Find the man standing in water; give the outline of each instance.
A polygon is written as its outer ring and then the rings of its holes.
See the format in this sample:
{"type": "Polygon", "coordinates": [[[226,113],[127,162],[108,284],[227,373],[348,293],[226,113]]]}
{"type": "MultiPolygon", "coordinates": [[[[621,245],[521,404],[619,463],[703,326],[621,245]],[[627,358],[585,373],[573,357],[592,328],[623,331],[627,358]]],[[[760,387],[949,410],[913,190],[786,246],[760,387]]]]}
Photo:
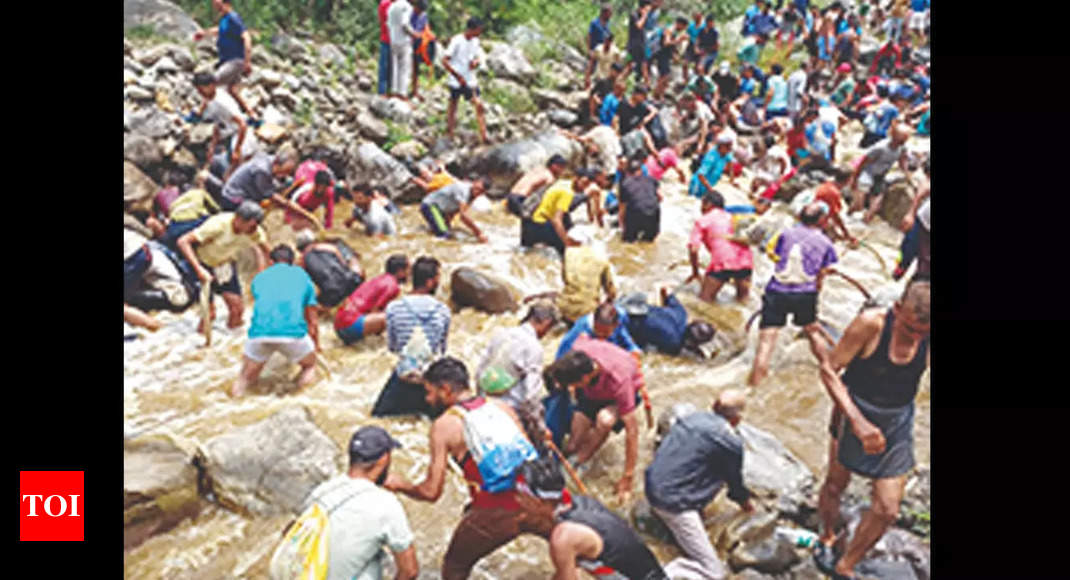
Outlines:
{"type": "Polygon", "coordinates": [[[922,374],[929,365],[930,301],[930,283],[927,278],[915,278],[907,286],[901,298],[888,311],[864,310],[848,326],[838,344],[821,364],[821,378],[835,404],[830,426],[831,440],[828,472],[820,492],[818,512],[822,522],[822,533],[814,554],[815,562],[820,569],[834,578],[854,578],[853,569],[897,518],[907,477],[914,466],[914,401],[922,374]],[[852,472],[872,480],[872,500],[843,555],[837,560],[833,552],[840,509],[840,497],[848,485],[852,472]]]}
{"type": "Polygon", "coordinates": [[[748,297],[753,266],[753,258],[749,247],[744,240],[739,239],[734,236],[731,214],[724,210],[724,200],[720,193],[711,189],[702,199],[701,206],[702,215],[695,222],[688,243],[689,256],[693,272],[686,282],[702,279],[700,297],[704,301],[713,302],[724,283],[733,279],[736,286],[736,300],[744,304],[748,297]],[[704,276],[699,274],[699,248],[704,244],[711,256],[711,262],[704,276]]]}

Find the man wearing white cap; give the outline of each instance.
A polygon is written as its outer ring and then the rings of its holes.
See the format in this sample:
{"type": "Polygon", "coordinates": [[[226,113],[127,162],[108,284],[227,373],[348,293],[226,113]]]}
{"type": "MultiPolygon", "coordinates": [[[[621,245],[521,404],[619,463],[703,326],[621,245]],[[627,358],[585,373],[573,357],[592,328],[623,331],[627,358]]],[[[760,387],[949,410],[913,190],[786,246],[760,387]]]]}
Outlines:
{"type": "MultiPolygon", "coordinates": [[[[734,159],[731,151],[734,143],[734,137],[729,133],[723,132],[718,135],[716,142],[717,146],[704,155],[698,171],[692,176],[688,191],[691,196],[701,198],[717,184],[726,168],[734,159]]],[[[735,187],[735,178],[730,174],[729,183],[735,187]]]]}
{"type": "Polygon", "coordinates": [[[739,94],[739,79],[731,73],[730,63],[726,60],[722,60],[717,71],[711,78],[717,86],[722,99],[729,101],[735,100],[739,94]]]}

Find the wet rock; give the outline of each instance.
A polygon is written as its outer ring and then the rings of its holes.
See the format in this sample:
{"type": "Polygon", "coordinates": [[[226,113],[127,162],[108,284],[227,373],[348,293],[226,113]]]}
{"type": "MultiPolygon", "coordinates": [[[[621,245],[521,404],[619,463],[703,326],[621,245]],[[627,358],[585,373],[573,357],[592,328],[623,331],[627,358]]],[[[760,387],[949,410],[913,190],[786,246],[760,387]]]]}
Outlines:
{"type": "Polygon", "coordinates": [[[566,127],[570,127],[574,125],[578,122],[578,115],[571,111],[563,109],[556,109],[549,111],[548,116],[551,122],[557,126],[566,127]]]}
{"type": "Polygon", "coordinates": [[[154,70],[158,73],[170,74],[179,72],[179,66],[169,56],[165,56],[155,63],[154,70]]]}
{"type": "Polygon", "coordinates": [[[859,563],[855,568],[856,576],[860,580],[921,580],[909,564],[901,561],[868,560],[859,563]]]}
{"type": "Polygon", "coordinates": [[[464,158],[466,172],[474,172],[491,178],[494,191],[506,191],[526,171],[539,166],[544,166],[552,155],[561,154],[573,166],[582,159],[583,150],[579,144],[555,131],[547,131],[521,140],[481,149],[464,158]]]}
{"type": "MultiPolygon", "coordinates": [[[[903,529],[893,527],[888,529],[882,537],[866,555],[862,562],[856,567],[859,577],[886,580],[903,578],[910,579],[927,580],[931,578],[930,546],[918,537],[903,529]]],[[[859,505],[846,510],[845,516],[847,532],[843,541],[848,542],[855,533],[867,506],[859,505]]]]}
{"type": "Polygon", "coordinates": [[[738,574],[734,574],[729,577],[733,580],[773,580],[775,577],[758,572],[752,569],[745,569],[738,574]]]}
{"type": "Polygon", "coordinates": [[[752,568],[760,572],[770,574],[778,574],[785,571],[795,564],[800,562],[801,558],[791,543],[774,535],[762,541],[752,544],[741,544],[730,553],[728,560],[729,565],[734,569],[752,568]]]}
{"type": "Polygon", "coordinates": [[[377,117],[390,120],[398,123],[407,124],[411,121],[413,113],[412,106],[398,99],[391,99],[376,95],[371,100],[369,105],[371,110],[377,117]]]}
{"type": "Polygon", "coordinates": [[[657,539],[662,542],[671,543],[675,541],[671,532],[661,519],[656,515],[645,497],[640,497],[633,506],[631,511],[633,524],[636,530],[642,533],[657,539]]]}
{"type": "MultiPolygon", "coordinates": [[[[154,108],[147,108],[127,115],[124,120],[127,128],[133,133],[156,139],[165,137],[174,130],[175,126],[171,118],[165,113],[154,108]]],[[[155,96],[150,93],[149,100],[155,96]]]]}
{"type": "Polygon", "coordinates": [[[538,74],[525,55],[519,48],[509,44],[496,42],[486,42],[490,49],[487,55],[487,66],[496,76],[526,83],[534,81],[538,74]]]}
{"type": "Polygon", "coordinates": [[[724,530],[723,535],[718,540],[719,545],[729,549],[744,543],[756,544],[769,538],[774,534],[778,519],[778,515],[774,512],[755,512],[735,521],[724,530]]]}
{"type": "Polygon", "coordinates": [[[276,88],[271,92],[272,102],[277,104],[291,111],[297,107],[298,103],[297,97],[288,89],[280,86],[276,88]]]}
{"type": "Polygon", "coordinates": [[[135,165],[129,161],[124,161],[123,184],[124,206],[129,212],[140,209],[151,210],[152,197],[158,189],[157,185],[135,165]]]}
{"type": "Polygon", "coordinates": [[[390,154],[401,160],[410,159],[415,159],[423,156],[427,152],[427,148],[420,142],[416,140],[408,140],[395,145],[390,149],[390,154]]]}
{"type": "Polygon", "coordinates": [[[681,418],[699,411],[693,403],[677,403],[657,416],[655,446],[659,444],[669,432],[672,426],[681,418]]]}
{"type": "Polygon", "coordinates": [[[888,183],[885,192],[879,213],[880,217],[897,229],[902,220],[908,213],[913,202],[915,191],[906,178],[902,178],[888,183]]]}
{"type": "Polygon", "coordinates": [[[154,92],[139,85],[129,85],[124,91],[125,98],[135,101],[150,101],[154,99],[154,92]]]}
{"type": "Polygon", "coordinates": [[[308,493],[317,485],[337,473],[343,465],[343,451],[314,423],[308,410],[301,405],[284,409],[257,423],[230,431],[212,439],[197,449],[194,461],[200,472],[204,489],[210,492],[220,504],[243,513],[269,515],[297,512],[308,493]]]}
{"type": "Polygon", "coordinates": [[[160,148],[155,141],[143,135],[135,134],[124,134],[124,159],[130,161],[140,168],[146,169],[153,165],[158,163],[163,159],[164,155],[160,148]]]}
{"type": "Polygon", "coordinates": [[[790,580],[826,580],[827,576],[819,570],[811,557],[803,557],[802,562],[790,570],[786,577],[790,580]]]}
{"type": "Polygon", "coordinates": [[[353,107],[349,110],[356,113],[355,123],[360,135],[377,143],[381,144],[385,142],[389,135],[389,130],[385,122],[365,111],[361,111],[357,112],[359,108],[353,107]]]}
{"type": "Polygon", "coordinates": [[[504,283],[471,268],[461,267],[452,272],[450,285],[451,299],[455,305],[462,308],[468,306],[484,312],[495,314],[517,310],[517,303],[510,288],[504,283]]]}
{"type": "Polygon", "coordinates": [[[535,102],[539,107],[544,109],[549,108],[567,108],[568,104],[568,99],[566,94],[557,91],[539,88],[533,88],[530,93],[535,102]]]}
{"type": "Polygon", "coordinates": [[[392,199],[397,201],[418,200],[422,197],[420,188],[411,182],[412,174],[401,162],[381,149],[373,143],[366,142],[349,151],[350,164],[346,173],[356,179],[362,180],[382,185],[388,189],[392,199]]]}
{"type": "Polygon", "coordinates": [[[146,26],[151,26],[156,34],[169,37],[181,41],[188,41],[200,28],[196,21],[175,4],[166,0],[124,0],[123,12],[124,24],[124,31],[137,27],[146,26]]]}
{"type": "Polygon", "coordinates": [[[322,44],[318,50],[318,55],[321,60],[335,67],[339,67],[344,66],[347,62],[346,56],[339,48],[332,44],[322,44]]]}
{"type": "Polygon", "coordinates": [[[276,71],[269,69],[257,69],[254,73],[250,84],[258,84],[269,90],[270,90],[282,84],[283,78],[281,74],[276,71]]]}
{"type": "Polygon", "coordinates": [[[266,143],[274,145],[285,139],[288,134],[286,127],[270,123],[265,123],[257,129],[255,133],[258,138],[266,143]]]}
{"type": "Polygon", "coordinates": [[[169,530],[183,520],[198,515],[204,504],[197,492],[197,472],[191,462],[191,455],[182,449],[170,437],[150,436],[124,443],[123,481],[124,521],[124,549],[132,548],[151,536],[169,530]]]}
{"type": "Polygon", "coordinates": [[[170,164],[176,169],[189,176],[194,175],[199,167],[199,164],[194,154],[185,148],[178,148],[169,158],[170,164]]]}
{"type": "Polygon", "coordinates": [[[778,507],[779,511],[797,512],[812,494],[816,481],[812,472],[779,441],[772,435],[743,422],[738,428],[744,443],[744,482],[747,487],[760,496],[778,498],[778,507]]]}

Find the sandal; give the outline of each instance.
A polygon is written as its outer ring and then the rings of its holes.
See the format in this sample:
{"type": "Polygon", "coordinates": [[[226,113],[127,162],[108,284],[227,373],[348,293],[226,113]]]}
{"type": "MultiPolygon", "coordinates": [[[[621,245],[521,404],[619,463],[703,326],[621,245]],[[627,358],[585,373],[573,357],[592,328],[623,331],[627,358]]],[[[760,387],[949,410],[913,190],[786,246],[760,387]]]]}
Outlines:
{"type": "Polygon", "coordinates": [[[813,551],[813,559],[816,566],[820,571],[834,580],[854,580],[854,576],[848,576],[840,574],[835,571],[835,566],[839,559],[834,553],[832,547],[818,540],[813,551]]]}

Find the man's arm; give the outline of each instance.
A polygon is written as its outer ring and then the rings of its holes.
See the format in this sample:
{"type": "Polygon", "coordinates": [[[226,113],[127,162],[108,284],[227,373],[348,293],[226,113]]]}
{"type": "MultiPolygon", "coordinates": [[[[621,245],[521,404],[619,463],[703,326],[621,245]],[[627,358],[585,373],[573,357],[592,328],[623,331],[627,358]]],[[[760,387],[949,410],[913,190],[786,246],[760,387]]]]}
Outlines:
{"type": "Polygon", "coordinates": [[[242,38],[244,47],[244,53],[245,55],[243,67],[245,73],[251,72],[252,37],[250,31],[246,29],[242,34],[242,38]]]}
{"type": "Polygon", "coordinates": [[[565,246],[577,246],[580,244],[568,237],[567,232],[563,224],[563,220],[564,212],[559,210],[558,210],[550,221],[555,231],[559,237],[564,243],[565,246]]]}
{"type": "Polygon", "coordinates": [[[410,545],[410,547],[403,551],[394,553],[394,557],[397,569],[395,580],[414,580],[419,575],[419,568],[414,545],[410,545]]]}
{"type": "MultiPolygon", "coordinates": [[[[443,66],[449,74],[453,75],[458,81],[462,88],[467,86],[467,84],[463,77],[451,66],[451,59],[450,54],[443,55],[442,62],[443,66]]],[[[447,52],[452,52],[453,45],[451,44],[447,52]]]]}
{"type": "Polygon", "coordinates": [[[625,229],[626,225],[627,203],[622,200],[618,200],[618,213],[619,223],[622,235],[625,229]]]}
{"type": "Polygon", "coordinates": [[[847,364],[862,352],[865,346],[879,331],[878,313],[864,312],[853,320],[829,355],[820,364],[820,373],[823,384],[836,405],[848,420],[855,434],[862,442],[867,454],[881,453],[886,443],[879,429],[867,420],[851,399],[845,386],[840,379],[840,373],[847,364]]]}
{"type": "Polygon", "coordinates": [[[461,220],[481,242],[485,243],[489,240],[487,238],[480,229],[470,217],[467,212],[468,207],[467,204],[461,204],[458,214],[461,220]]]}
{"type": "Polygon", "coordinates": [[[602,275],[602,283],[606,296],[606,300],[611,302],[615,301],[617,292],[615,277],[613,272],[612,265],[607,263],[602,275]]]}
{"type": "Polygon", "coordinates": [[[305,306],[305,318],[308,328],[308,333],[314,344],[316,353],[321,351],[319,339],[318,324],[318,308],[314,305],[305,306]]]}
{"type": "Polygon", "coordinates": [[[448,455],[447,438],[460,419],[456,417],[442,417],[432,425],[430,437],[431,459],[426,478],[419,484],[414,485],[403,478],[393,474],[389,475],[383,487],[389,490],[405,494],[414,499],[433,503],[437,501],[442,493],[444,486],[448,455]]]}
{"type": "Polygon", "coordinates": [[[622,503],[627,501],[631,495],[631,491],[634,478],[634,472],[638,454],[638,446],[639,426],[637,417],[636,408],[621,417],[625,426],[626,438],[626,453],[624,473],[618,482],[617,489],[618,498],[622,503]]]}
{"type": "Polygon", "coordinates": [[[696,246],[689,244],[688,248],[689,252],[689,258],[692,271],[691,275],[687,281],[696,280],[701,278],[700,274],[698,250],[696,246]]]}
{"type": "Polygon", "coordinates": [[[552,580],[579,580],[579,570],[576,563],[577,555],[576,544],[581,540],[577,536],[576,529],[580,526],[567,522],[558,524],[554,527],[550,537],[550,556],[555,568],[555,572],[552,580]]]}
{"type": "Polygon", "coordinates": [[[200,261],[196,256],[193,247],[193,243],[199,243],[194,230],[180,237],[176,242],[176,245],[187,262],[194,268],[195,272],[202,283],[209,283],[212,279],[212,274],[202,266],[200,261]]]}
{"type": "Polygon", "coordinates": [[[741,448],[739,454],[733,454],[730,462],[731,466],[725,476],[728,489],[727,497],[741,506],[749,504],[751,493],[745,486],[743,480],[743,457],[741,448]]]}

